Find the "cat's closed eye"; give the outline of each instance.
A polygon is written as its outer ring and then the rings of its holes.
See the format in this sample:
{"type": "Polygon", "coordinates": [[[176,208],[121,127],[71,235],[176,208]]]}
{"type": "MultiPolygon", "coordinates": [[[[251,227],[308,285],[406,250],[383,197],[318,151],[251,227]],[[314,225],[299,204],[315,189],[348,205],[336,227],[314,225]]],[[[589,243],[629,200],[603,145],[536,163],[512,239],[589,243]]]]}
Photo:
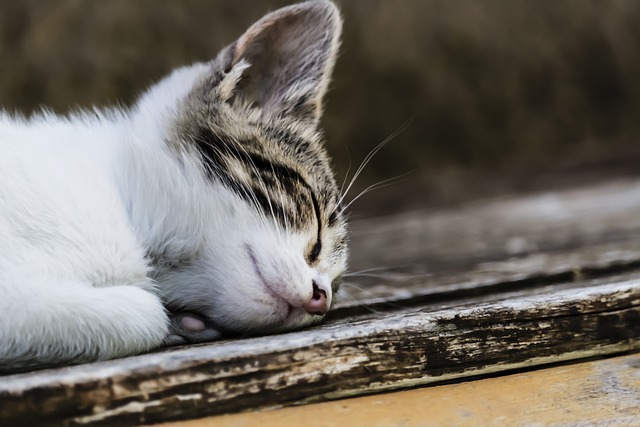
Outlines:
{"type": "Polygon", "coordinates": [[[314,245],[311,250],[308,256],[308,259],[309,263],[314,263],[318,258],[321,252],[322,248],[321,242],[319,239],[314,245]]]}
{"type": "Polygon", "coordinates": [[[324,98],[337,53],[342,25],[338,8],[327,0],[312,0],[273,11],[255,23],[210,61],[178,68],[147,90],[130,109],[57,117],[51,114],[17,120],[0,113],[0,265],[11,267],[0,270],[0,294],[11,296],[0,300],[0,372],[5,367],[74,363],[141,353],[158,346],[293,330],[319,322],[333,304],[337,278],[348,268],[347,220],[336,207],[341,199],[319,127],[324,98]]]}

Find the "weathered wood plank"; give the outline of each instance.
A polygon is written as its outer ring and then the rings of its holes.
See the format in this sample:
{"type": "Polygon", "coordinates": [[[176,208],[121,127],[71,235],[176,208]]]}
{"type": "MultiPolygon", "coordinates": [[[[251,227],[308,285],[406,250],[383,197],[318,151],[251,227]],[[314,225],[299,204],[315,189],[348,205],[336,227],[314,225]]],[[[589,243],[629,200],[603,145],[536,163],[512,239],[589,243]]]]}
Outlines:
{"type": "Polygon", "coordinates": [[[369,220],[353,224],[353,268],[390,267],[401,274],[394,279],[386,274],[360,280],[361,289],[344,287],[355,300],[343,299],[324,326],[295,333],[181,348],[103,363],[0,377],[0,425],[128,425],[331,399],[488,373],[640,348],[640,181],[629,180],[587,189],[472,204],[452,211],[416,212],[391,218],[369,220]]]}
{"type": "Polygon", "coordinates": [[[351,287],[347,282],[338,294],[338,299],[333,316],[339,317],[345,312],[349,313],[366,311],[367,307],[381,309],[391,304],[395,307],[402,304],[413,305],[429,301],[460,298],[469,295],[485,294],[533,287],[604,275],[636,269],[640,267],[640,237],[630,236],[631,240],[573,248],[558,252],[538,253],[511,257],[497,261],[480,262],[463,269],[451,269],[425,273],[427,262],[383,272],[379,276],[359,278],[355,287],[351,287]],[[349,296],[340,299],[342,291],[349,296]]]}
{"type": "Polygon", "coordinates": [[[448,268],[463,269],[480,262],[503,260],[513,256],[583,247],[595,244],[629,241],[640,236],[640,179],[629,179],[589,187],[493,200],[479,201],[451,209],[411,212],[391,217],[369,219],[355,222],[352,228],[352,266],[355,271],[374,267],[387,267],[428,262],[429,273],[448,268]]]}
{"type": "Polygon", "coordinates": [[[485,297],[467,300],[461,307],[437,309],[428,306],[367,319],[345,320],[310,330],[276,336],[224,342],[78,367],[4,377],[0,383],[0,420],[7,425],[127,425],[199,417],[242,410],[318,401],[430,383],[552,362],[632,350],[640,348],[640,278],[612,281],[604,279],[572,284],[568,288],[549,293],[520,291],[517,299],[498,294],[493,302],[485,297]]]}
{"type": "Polygon", "coordinates": [[[640,353],[612,358],[566,365],[468,382],[306,405],[275,410],[226,415],[209,418],[162,424],[157,427],[250,427],[259,425],[265,427],[299,426],[312,427],[365,426],[373,427],[404,426],[471,426],[574,425],[640,425],[640,353]]]}

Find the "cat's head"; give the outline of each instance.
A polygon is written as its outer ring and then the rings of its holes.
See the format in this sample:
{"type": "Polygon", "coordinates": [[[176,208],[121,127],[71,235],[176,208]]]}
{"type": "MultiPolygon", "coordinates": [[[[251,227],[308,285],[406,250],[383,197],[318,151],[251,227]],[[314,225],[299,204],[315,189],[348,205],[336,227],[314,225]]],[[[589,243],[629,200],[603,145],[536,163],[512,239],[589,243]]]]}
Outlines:
{"type": "Polygon", "coordinates": [[[157,212],[166,224],[156,230],[154,240],[149,245],[156,278],[170,310],[189,313],[181,332],[188,340],[216,336],[199,333],[200,323],[223,334],[240,335],[288,330],[320,321],[330,306],[347,263],[347,227],[340,205],[340,197],[318,127],[324,97],[338,49],[341,21],[336,7],[328,1],[309,1],[272,12],[253,25],[234,43],[222,51],[214,61],[178,70],[150,90],[138,103],[138,111],[154,110],[162,113],[162,141],[181,171],[180,176],[158,178],[167,181],[167,201],[179,199],[178,206],[166,206],[170,212],[157,212]],[[173,197],[174,188],[186,194],[173,197]]]}

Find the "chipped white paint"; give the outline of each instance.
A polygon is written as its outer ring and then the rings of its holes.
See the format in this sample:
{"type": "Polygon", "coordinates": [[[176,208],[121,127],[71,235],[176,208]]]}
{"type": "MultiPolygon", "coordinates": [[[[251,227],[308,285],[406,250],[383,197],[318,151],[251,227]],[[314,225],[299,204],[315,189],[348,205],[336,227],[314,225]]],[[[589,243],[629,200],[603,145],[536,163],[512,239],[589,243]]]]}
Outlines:
{"type": "Polygon", "coordinates": [[[638,331],[631,323],[640,310],[640,279],[638,271],[611,273],[610,266],[640,263],[640,219],[634,206],[640,202],[640,181],[634,181],[626,193],[615,186],[558,196],[542,195],[535,200],[519,199],[525,209],[508,200],[473,206],[449,216],[439,212],[430,218],[415,216],[407,226],[401,218],[359,237],[355,232],[356,256],[370,256],[373,263],[382,251],[410,262],[415,255],[434,262],[434,268],[423,263],[396,283],[380,279],[378,284],[354,293],[358,299],[355,304],[339,303],[334,322],[307,330],[279,335],[222,342],[70,368],[2,377],[0,384],[0,413],[20,407],[31,416],[34,407],[48,409],[42,420],[61,420],[59,424],[101,422],[106,424],[122,420],[133,423],[168,414],[212,413],[226,405],[246,410],[242,403],[266,407],[281,404],[341,397],[424,384],[640,348],[640,338],[622,339],[614,344],[576,329],[583,347],[569,349],[551,338],[563,324],[557,320],[576,314],[593,329],[601,315],[614,316],[627,310],[629,320],[620,315],[618,327],[638,331]],[[394,303],[409,300],[413,308],[386,307],[384,312],[348,317],[344,309],[365,303],[394,303]],[[541,280],[554,274],[569,279],[564,283],[523,285],[513,281],[529,279],[541,280]],[[542,357],[526,353],[531,342],[552,342],[542,357]],[[94,413],[65,417],[73,408],[91,407],[94,413]],[[585,246],[558,247],[580,236],[585,246]],[[517,351],[528,356],[518,362],[504,357],[517,351]],[[453,291],[464,296],[454,300],[443,300],[443,294],[453,291]],[[446,370],[431,369],[446,354],[446,370]],[[587,279],[592,271],[610,271],[598,279],[587,279]],[[620,206],[599,206],[635,194],[630,200],[619,200],[620,206]],[[4,397],[17,398],[10,406],[3,406],[4,397]],[[477,365],[458,363],[476,356],[477,365]],[[437,263],[444,259],[453,261],[440,270],[437,263]],[[518,229],[518,218],[507,218],[515,213],[525,218],[518,229]],[[517,338],[525,330],[529,341],[501,337],[517,338]],[[428,304],[430,296],[438,297],[440,302],[428,304]],[[279,402],[268,400],[278,390],[279,402]],[[463,261],[464,268],[455,268],[456,260],[463,261]],[[612,197],[603,192],[618,188],[612,197]],[[553,353],[554,341],[560,350],[553,353]],[[601,201],[589,199],[595,194],[601,201]],[[534,249],[550,252],[528,252],[534,249]]]}
{"type": "Polygon", "coordinates": [[[72,419],[79,424],[88,424],[94,422],[102,421],[124,413],[142,413],[147,408],[161,405],[163,401],[156,401],[140,402],[132,401],[122,406],[107,410],[101,407],[94,407],[95,414],[91,415],[79,417],[72,419]]]}
{"type": "Polygon", "coordinates": [[[176,399],[181,400],[179,401],[199,400],[201,400],[203,396],[202,395],[201,393],[193,393],[195,394],[181,395],[176,395],[176,399]]]}
{"type": "Polygon", "coordinates": [[[218,417],[212,417],[161,425],[164,427],[228,427],[260,425],[266,427],[289,425],[304,425],[308,427],[322,427],[342,425],[395,426],[423,426],[428,419],[429,425],[498,426],[601,426],[639,425],[640,390],[639,371],[640,355],[629,355],[514,374],[430,388],[424,388],[309,405],[273,411],[262,411],[218,417]],[[322,414],[322,417],[310,417],[309,414],[322,414]]]}
{"type": "MultiPolygon", "coordinates": [[[[547,357],[532,358],[522,362],[486,366],[478,369],[472,368],[466,371],[438,376],[430,376],[426,375],[420,378],[408,379],[402,379],[391,382],[379,382],[371,383],[368,388],[367,392],[381,392],[421,386],[449,381],[459,379],[510,371],[511,370],[540,366],[574,360],[582,359],[604,354],[612,354],[640,349],[640,342],[634,342],[606,346],[580,351],[570,352],[547,357]]],[[[362,390],[341,390],[336,392],[323,395],[321,400],[318,396],[306,400],[301,403],[308,403],[323,400],[330,400],[346,398],[357,396],[362,394],[362,390]]]]}

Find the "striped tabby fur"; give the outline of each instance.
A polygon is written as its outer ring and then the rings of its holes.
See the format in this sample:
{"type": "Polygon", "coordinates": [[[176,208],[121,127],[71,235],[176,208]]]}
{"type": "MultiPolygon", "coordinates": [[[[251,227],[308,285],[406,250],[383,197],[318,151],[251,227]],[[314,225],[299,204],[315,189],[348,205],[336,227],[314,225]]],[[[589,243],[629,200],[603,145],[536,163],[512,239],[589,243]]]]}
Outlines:
{"type": "Polygon", "coordinates": [[[265,16],[210,62],[180,68],[149,89],[131,110],[88,113],[63,118],[45,114],[28,120],[0,114],[0,306],[0,371],[112,358],[141,352],[166,344],[203,341],[295,329],[322,320],[347,264],[347,227],[340,205],[340,197],[318,127],[323,101],[337,53],[341,22],[337,8],[329,1],[315,0],[283,8],[265,16]]]}

